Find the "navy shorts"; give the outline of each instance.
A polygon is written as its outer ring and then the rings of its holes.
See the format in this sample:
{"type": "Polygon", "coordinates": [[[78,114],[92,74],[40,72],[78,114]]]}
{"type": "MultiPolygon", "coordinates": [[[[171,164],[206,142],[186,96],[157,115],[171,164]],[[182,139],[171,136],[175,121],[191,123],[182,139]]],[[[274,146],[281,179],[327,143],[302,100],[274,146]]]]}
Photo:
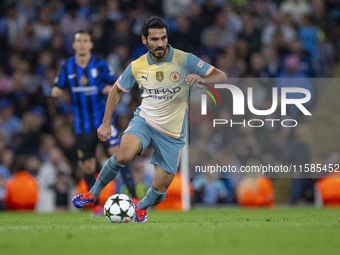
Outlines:
{"type": "Polygon", "coordinates": [[[113,125],[111,125],[111,136],[109,140],[105,142],[101,142],[98,138],[97,131],[93,131],[89,133],[76,135],[76,147],[78,160],[84,161],[91,158],[94,158],[95,156],[96,147],[99,142],[103,144],[105,150],[109,150],[108,149],[119,145],[120,143],[120,137],[118,131],[118,129],[113,125]]]}

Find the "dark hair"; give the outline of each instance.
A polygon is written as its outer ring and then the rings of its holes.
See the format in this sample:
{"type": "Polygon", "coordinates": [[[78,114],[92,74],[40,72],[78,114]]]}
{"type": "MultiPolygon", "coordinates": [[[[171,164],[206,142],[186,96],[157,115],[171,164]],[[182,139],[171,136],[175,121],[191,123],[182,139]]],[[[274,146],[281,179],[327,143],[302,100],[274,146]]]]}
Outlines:
{"type": "Polygon", "coordinates": [[[91,35],[88,31],[84,30],[78,30],[78,31],[74,33],[73,40],[74,41],[77,34],[88,34],[90,37],[92,41],[92,39],[91,35]]]}
{"type": "Polygon", "coordinates": [[[141,34],[145,36],[147,39],[147,37],[149,34],[149,29],[152,28],[165,28],[168,35],[168,26],[166,22],[161,18],[154,16],[150,18],[145,20],[142,25],[141,30],[141,34]]]}
{"type": "Polygon", "coordinates": [[[30,157],[26,154],[21,153],[16,155],[16,158],[12,164],[11,168],[11,172],[14,173],[15,173],[26,170],[27,166],[28,157],[30,157]]]}

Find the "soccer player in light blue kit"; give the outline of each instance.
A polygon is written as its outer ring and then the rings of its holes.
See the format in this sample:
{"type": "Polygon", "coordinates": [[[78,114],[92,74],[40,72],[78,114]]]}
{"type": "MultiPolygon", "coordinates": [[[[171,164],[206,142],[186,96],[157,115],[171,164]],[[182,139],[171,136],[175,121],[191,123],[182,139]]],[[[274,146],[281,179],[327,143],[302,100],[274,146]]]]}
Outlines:
{"type": "Polygon", "coordinates": [[[149,52],[131,63],[121,75],[110,92],[107,100],[103,123],[97,130],[98,137],[102,141],[109,139],[111,134],[111,117],[123,91],[127,93],[136,85],[141,89],[142,103],[137,109],[132,120],[122,137],[118,152],[107,161],[100,173],[95,184],[89,192],[75,196],[72,201],[75,207],[80,208],[95,201],[102,190],[136,154],[140,153],[150,145],[155,148],[150,161],[154,166],[154,174],[152,185],[147,192],[145,197],[137,204],[135,222],[147,222],[147,207],[156,205],[164,200],[168,188],[176,174],[186,133],[187,109],[190,86],[200,83],[225,83],[227,78],[225,73],[204,62],[192,54],[172,48],[168,43],[168,26],[162,18],[152,17],[142,24],[142,40],[149,52]]]}

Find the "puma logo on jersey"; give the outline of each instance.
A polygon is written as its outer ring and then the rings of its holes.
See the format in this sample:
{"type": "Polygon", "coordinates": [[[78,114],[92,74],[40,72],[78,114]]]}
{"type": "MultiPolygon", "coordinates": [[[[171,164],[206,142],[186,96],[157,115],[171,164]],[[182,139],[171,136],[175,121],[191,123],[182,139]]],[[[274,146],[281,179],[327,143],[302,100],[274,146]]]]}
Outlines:
{"type": "Polygon", "coordinates": [[[146,76],[142,75],[141,78],[146,79],[144,80],[148,81],[148,75],[146,76]]]}

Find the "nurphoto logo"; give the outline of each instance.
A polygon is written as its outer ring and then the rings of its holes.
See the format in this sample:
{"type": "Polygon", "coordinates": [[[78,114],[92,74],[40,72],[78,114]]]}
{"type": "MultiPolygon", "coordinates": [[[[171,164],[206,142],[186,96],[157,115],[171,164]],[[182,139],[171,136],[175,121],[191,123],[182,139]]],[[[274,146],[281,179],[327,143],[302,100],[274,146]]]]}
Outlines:
{"type": "MultiPolygon", "coordinates": [[[[238,87],[231,84],[215,84],[214,87],[204,84],[203,85],[211,90],[215,95],[219,101],[221,106],[223,106],[221,98],[216,89],[223,89],[227,93],[231,93],[232,99],[232,115],[239,116],[245,116],[245,105],[251,114],[259,116],[268,116],[272,114],[280,107],[280,116],[287,116],[287,110],[290,106],[294,106],[302,112],[306,116],[310,116],[312,115],[308,109],[303,105],[310,101],[311,97],[311,92],[305,88],[293,87],[281,87],[280,89],[276,87],[272,87],[272,95],[271,99],[272,103],[269,109],[256,109],[254,105],[254,92],[252,87],[248,87],[244,96],[244,92],[238,87]],[[299,95],[300,98],[292,98],[288,95],[292,94],[299,95]]],[[[294,127],[298,125],[297,119],[284,119],[272,118],[264,119],[262,118],[246,120],[246,119],[234,121],[231,119],[224,119],[220,118],[218,119],[213,119],[212,123],[213,127],[229,124],[231,126],[239,125],[253,127],[262,127],[265,123],[269,123],[274,128],[275,123],[279,123],[284,127],[294,127]]],[[[208,89],[200,88],[202,90],[207,93],[206,94],[201,94],[201,115],[207,115],[208,110],[207,95],[208,94],[212,99],[216,107],[217,103],[212,93],[208,89]]]]}

